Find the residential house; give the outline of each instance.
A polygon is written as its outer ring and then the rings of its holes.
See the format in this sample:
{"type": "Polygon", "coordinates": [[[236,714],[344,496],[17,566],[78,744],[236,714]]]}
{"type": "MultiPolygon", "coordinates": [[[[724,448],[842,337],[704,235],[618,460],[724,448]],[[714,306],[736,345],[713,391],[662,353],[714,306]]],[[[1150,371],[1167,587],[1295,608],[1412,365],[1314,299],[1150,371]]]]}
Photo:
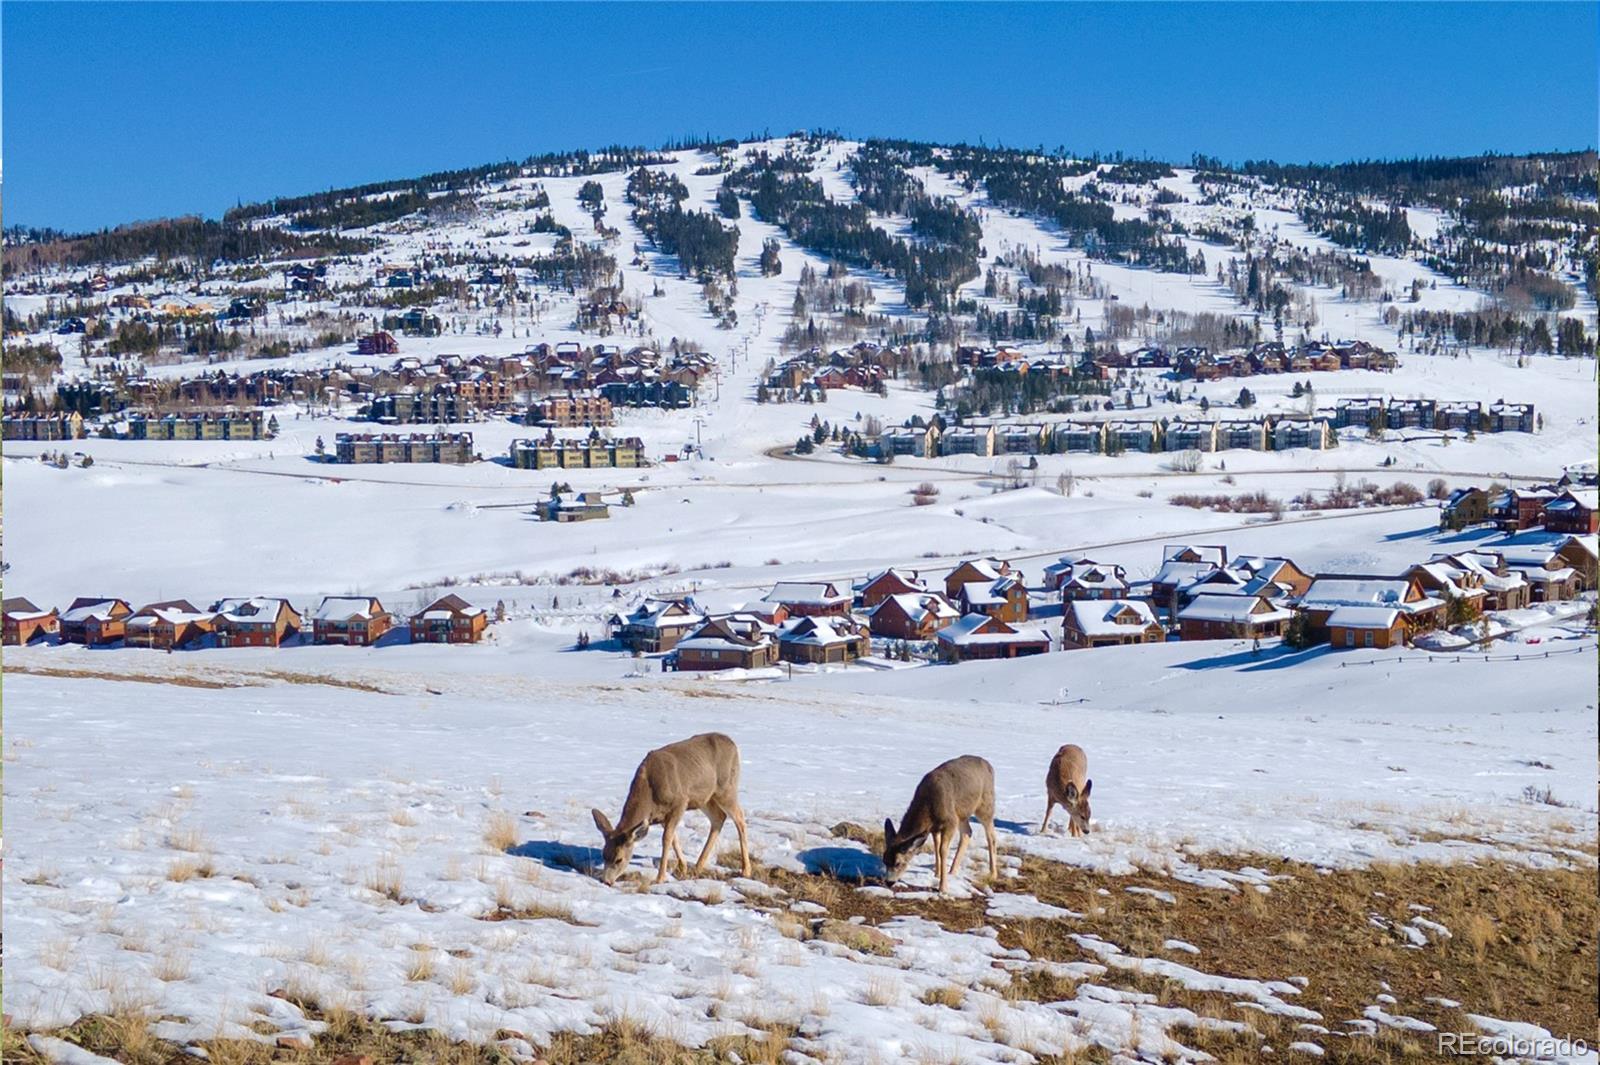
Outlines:
{"type": "Polygon", "coordinates": [[[198,642],[211,631],[211,614],[201,612],[185,599],[148,604],[129,616],[125,623],[124,641],[126,646],[163,650],[170,650],[186,647],[198,642]]]}
{"type": "Polygon", "coordinates": [[[124,638],[126,620],[133,612],[129,604],[122,599],[81,597],[72,601],[67,610],[61,613],[59,621],[59,633],[62,641],[93,646],[108,644],[124,638]]]}
{"type": "Polygon", "coordinates": [[[1471,551],[1449,554],[1436,554],[1429,559],[1428,563],[1442,563],[1456,569],[1474,571],[1485,594],[1480,606],[1487,611],[1513,610],[1525,607],[1531,602],[1531,587],[1523,574],[1510,568],[1502,555],[1491,550],[1477,549],[1471,551]]]}
{"type": "Polygon", "coordinates": [[[1281,417],[1272,424],[1272,445],[1275,450],[1286,450],[1300,448],[1323,450],[1332,446],[1335,438],[1327,420],[1319,417],[1281,417]]]}
{"type": "Polygon", "coordinates": [[[518,439],[511,441],[509,457],[511,466],[522,469],[572,468],[637,468],[645,465],[643,443],[638,437],[604,438],[593,430],[587,440],[557,439],[551,433],[538,440],[518,439]]]}
{"type": "Polygon", "coordinates": [[[324,598],[312,616],[314,642],[318,644],[332,644],[356,646],[369,646],[376,643],[392,626],[393,618],[377,598],[364,596],[333,596],[324,598]]]}
{"type": "Polygon", "coordinates": [[[1541,525],[1544,519],[1544,506],[1556,497],[1557,493],[1553,488],[1545,486],[1506,489],[1489,501],[1489,517],[1502,531],[1513,532],[1529,529],[1541,525]]]}
{"type": "Polygon", "coordinates": [[[1175,420],[1168,423],[1163,434],[1165,439],[1165,450],[1169,452],[1191,450],[1205,452],[1213,452],[1217,450],[1217,426],[1213,421],[1175,420]]]}
{"type": "Polygon", "coordinates": [[[954,601],[963,585],[976,582],[993,582],[1013,572],[1009,563],[1003,560],[991,557],[964,560],[944,576],[944,590],[946,598],[954,601]]]}
{"type": "Polygon", "coordinates": [[[1436,425],[1439,429],[1466,432],[1478,432],[1485,428],[1485,416],[1482,402],[1477,401],[1447,401],[1438,404],[1436,419],[1436,425]]]}
{"type": "Polygon", "coordinates": [[[1008,424],[997,429],[996,451],[1005,454],[1016,454],[1037,455],[1044,451],[1049,434],[1047,426],[1036,424],[1008,424]]]}
{"type": "Polygon", "coordinates": [[[1160,424],[1154,421],[1114,421],[1106,424],[1106,434],[1107,448],[1120,451],[1155,452],[1161,449],[1162,430],[1160,424]]]}
{"type": "Polygon", "coordinates": [[[909,593],[924,593],[928,591],[926,584],[919,577],[916,571],[890,567],[868,578],[856,592],[856,601],[862,608],[871,608],[890,596],[909,593]]]}
{"type": "Polygon", "coordinates": [[[455,594],[446,594],[409,618],[410,641],[414,643],[474,643],[481,639],[487,627],[487,612],[482,608],[471,604],[455,594]]]}
{"type": "Polygon", "coordinates": [[[641,654],[653,654],[671,650],[687,634],[700,626],[707,619],[688,599],[648,599],[626,615],[614,614],[610,620],[614,636],[626,650],[641,654]]]}
{"type": "Polygon", "coordinates": [[[670,657],[671,666],[680,671],[714,671],[733,668],[754,669],[774,665],[778,660],[778,646],[769,627],[757,619],[736,615],[706,619],[677,643],[670,657]]]}
{"type": "Polygon", "coordinates": [[[538,503],[534,511],[541,520],[564,523],[605,519],[610,518],[609,507],[599,491],[584,491],[573,493],[556,493],[538,503]]]}
{"type": "Polygon", "coordinates": [[[1377,397],[1339,399],[1336,403],[1333,424],[1335,428],[1355,427],[1365,430],[1373,427],[1386,425],[1386,414],[1384,401],[1377,397]]]}
{"type": "Polygon", "coordinates": [[[1600,530],[1600,513],[1596,512],[1600,504],[1600,488],[1590,487],[1568,487],[1543,506],[1543,525],[1547,532],[1567,534],[1593,534],[1600,530]]]}
{"type": "Polygon", "coordinates": [[[211,625],[218,647],[278,647],[302,630],[303,618],[286,599],[266,597],[242,597],[219,600],[211,606],[211,625]]]}
{"type": "Polygon", "coordinates": [[[1374,640],[1387,638],[1370,626],[1382,617],[1372,609],[1397,611],[1407,639],[1422,631],[1436,628],[1443,620],[1445,601],[1427,595],[1414,578],[1364,575],[1318,575],[1296,604],[1296,610],[1305,615],[1311,639],[1317,641],[1330,638],[1330,618],[1343,608],[1353,608],[1340,615],[1346,629],[1375,632],[1374,640]]]}
{"type": "Polygon", "coordinates": [[[566,428],[582,426],[610,426],[614,420],[613,406],[609,400],[593,392],[574,392],[561,395],[547,396],[533,405],[524,416],[524,424],[532,426],[549,426],[566,428]]]}
{"type": "Polygon", "coordinates": [[[1489,548],[1500,555],[1510,570],[1521,574],[1530,586],[1530,600],[1534,603],[1563,601],[1573,598],[1581,591],[1595,588],[1595,562],[1597,537],[1593,535],[1552,535],[1543,530],[1534,530],[1494,542],[1489,548]]]}
{"type": "Polygon", "coordinates": [[[1408,637],[1403,611],[1394,607],[1374,606],[1342,605],[1329,612],[1324,623],[1330,645],[1336,648],[1386,648],[1402,646],[1408,637]]]}
{"type": "Polygon", "coordinates": [[[835,582],[778,582],[764,598],[765,602],[784,606],[791,617],[818,616],[844,616],[849,614],[853,599],[849,591],[841,591],[835,582]]]}
{"type": "Polygon", "coordinates": [[[816,664],[843,664],[871,654],[871,646],[868,625],[852,616],[837,617],[804,616],[790,619],[779,627],[777,635],[779,659],[785,661],[816,664]]]}
{"type": "Polygon", "coordinates": [[[1528,433],[1536,432],[1537,420],[1534,406],[1530,403],[1510,403],[1500,400],[1490,405],[1488,412],[1488,427],[1490,432],[1503,432],[1512,431],[1528,433]]]}
{"type": "Polygon", "coordinates": [[[1007,659],[1045,653],[1050,650],[1050,638],[1046,631],[1035,626],[1016,624],[982,614],[970,614],[960,618],[938,631],[937,640],[941,659],[948,662],[994,659],[1007,659]]]}
{"type": "Polygon", "coordinates": [[[1453,490],[1441,505],[1440,529],[1459,530],[1489,521],[1490,500],[1486,492],[1475,486],[1468,486],[1453,490]]]}
{"type": "Polygon", "coordinates": [[[364,464],[371,463],[428,463],[465,464],[474,460],[472,433],[409,434],[403,437],[396,434],[353,434],[341,433],[336,435],[335,461],[342,463],[364,464]]]}
{"type": "Polygon", "coordinates": [[[1141,600],[1120,599],[1116,600],[1076,600],[1063,603],[1063,649],[1080,649],[1127,644],[1159,643],[1165,640],[1165,632],[1157,621],[1149,603],[1141,600]]]}
{"type": "MultiPolygon", "coordinates": [[[[358,338],[357,347],[357,355],[398,354],[399,346],[393,335],[386,331],[381,330],[358,338]]],[[[397,274],[390,278],[391,285],[397,277],[402,276],[397,274]]]]}
{"type": "Polygon", "coordinates": [[[1386,412],[1386,426],[1391,429],[1435,429],[1437,414],[1437,402],[1431,399],[1419,398],[1389,400],[1386,412]]]}
{"type": "MultiPolygon", "coordinates": [[[[1298,597],[1308,590],[1314,578],[1286,557],[1270,556],[1240,555],[1228,561],[1222,568],[1222,572],[1244,578],[1240,594],[1255,594],[1255,589],[1248,587],[1251,581],[1266,582],[1264,593],[1275,599],[1298,597]]],[[[1212,592],[1211,586],[1201,586],[1200,591],[1212,592]]]]}
{"type": "Polygon", "coordinates": [[[1266,595],[1197,594],[1177,614],[1181,640],[1237,639],[1256,639],[1280,635],[1293,613],[1289,609],[1274,602],[1266,595]]]}
{"type": "Polygon", "coordinates": [[[1402,575],[1415,581],[1426,595],[1443,600],[1447,608],[1441,621],[1448,624],[1452,617],[1462,620],[1478,617],[1486,608],[1487,592],[1484,586],[1484,575],[1480,567],[1459,565],[1437,558],[1413,565],[1402,575]]]}
{"type": "Polygon", "coordinates": [[[1106,436],[1106,425],[1102,422],[1067,422],[1055,425],[1053,432],[1053,450],[1058,453],[1100,453],[1105,450],[1106,436]]]}
{"type": "Polygon", "coordinates": [[[1266,450],[1269,446],[1271,423],[1266,419],[1253,420],[1249,419],[1227,419],[1216,422],[1216,450],[1266,450]]]}
{"type": "Polygon", "coordinates": [[[996,453],[996,433],[993,425],[978,426],[964,425],[944,429],[939,439],[940,453],[945,456],[960,455],[973,455],[981,457],[993,457],[996,453]]]}
{"type": "Polygon", "coordinates": [[[28,599],[20,597],[4,598],[3,607],[3,645],[27,645],[35,640],[58,634],[60,627],[60,615],[56,609],[41,610],[28,599]]]}
{"type": "Polygon", "coordinates": [[[962,615],[943,595],[930,592],[907,592],[887,596],[872,606],[868,612],[870,631],[873,635],[908,641],[922,641],[935,638],[938,632],[962,615]]]}
{"type": "Polygon", "coordinates": [[[1127,598],[1129,587],[1124,566],[1096,562],[1086,557],[1064,557],[1045,569],[1044,582],[1047,589],[1060,592],[1064,601],[1082,599],[1087,600],[1127,598]]]}
{"type": "Polygon", "coordinates": [[[960,585],[952,601],[963,615],[977,613],[986,615],[1008,622],[1027,621],[1029,604],[1027,590],[1017,575],[1007,574],[992,580],[981,580],[960,585]]]}
{"type": "Polygon", "coordinates": [[[932,458],[940,454],[940,432],[936,424],[921,425],[887,429],[879,438],[877,444],[878,454],[907,455],[922,458],[932,458]]]}
{"type": "Polygon", "coordinates": [[[1159,609],[1174,610],[1179,589],[1223,567],[1227,560],[1227,548],[1221,545],[1164,545],[1162,565],[1151,581],[1149,598],[1159,609]]]}

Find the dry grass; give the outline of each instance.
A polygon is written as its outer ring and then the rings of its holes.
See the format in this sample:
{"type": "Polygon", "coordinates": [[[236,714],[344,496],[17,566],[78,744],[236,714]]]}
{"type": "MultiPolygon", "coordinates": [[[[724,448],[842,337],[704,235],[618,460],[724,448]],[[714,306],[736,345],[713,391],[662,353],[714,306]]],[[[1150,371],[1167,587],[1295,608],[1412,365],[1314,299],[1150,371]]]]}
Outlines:
{"type": "Polygon", "coordinates": [[[514,847],[518,841],[517,822],[511,815],[502,811],[493,811],[486,820],[483,832],[483,841],[489,849],[496,853],[504,853],[514,847]]]}
{"type": "Polygon", "coordinates": [[[368,889],[397,903],[405,902],[404,885],[404,878],[397,861],[392,857],[385,857],[377,862],[367,873],[364,882],[368,889]]]}
{"type": "Polygon", "coordinates": [[[216,874],[212,859],[208,856],[197,855],[173,860],[168,866],[166,876],[167,881],[180,883],[197,878],[210,878],[216,874]]]}

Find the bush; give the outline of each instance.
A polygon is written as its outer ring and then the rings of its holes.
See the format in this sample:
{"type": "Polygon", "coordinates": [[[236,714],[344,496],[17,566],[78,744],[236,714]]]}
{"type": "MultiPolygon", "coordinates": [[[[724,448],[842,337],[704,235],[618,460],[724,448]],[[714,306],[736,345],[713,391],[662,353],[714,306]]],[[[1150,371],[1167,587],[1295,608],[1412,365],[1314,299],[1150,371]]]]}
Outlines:
{"type": "Polygon", "coordinates": [[[1448,497],[1449,493],[1448,485],[1443,478],[1434,478],[1428,482],[1426,491],[1428,499],[1438,500],[1442,500],[1448,497]]]}

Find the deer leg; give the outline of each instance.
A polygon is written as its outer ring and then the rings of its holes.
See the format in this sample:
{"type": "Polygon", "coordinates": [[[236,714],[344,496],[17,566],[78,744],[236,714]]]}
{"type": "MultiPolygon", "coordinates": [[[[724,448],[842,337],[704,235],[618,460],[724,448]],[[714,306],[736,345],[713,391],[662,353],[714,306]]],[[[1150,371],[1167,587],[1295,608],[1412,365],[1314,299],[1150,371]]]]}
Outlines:
{"type": "Polygon", "coordinates": [[[948,842],[943,832],[937,832],[933,835],[935,851],[935,869],[937,876],[937,886],[940,894],[944,894],[946,890],[946,879],[945,858],[948,842]]]}
{"type": "Polygon", "coordinates": [[[752,875],[751,862],[748,845],[746,820],[741,807],[736,802],[728,805],[724,808],[734,821],[739,840],[742,866],[742,875],[748,878],[752,875]]]}
{"type": "Polygon", "coordinates": [[[1046,833],[1049,819],[1055,805],[1054,800],[1048,800],[1046,811],[1039,830],[1041,835],[1046,833]]]}
{"type": "Polygon", "coordinates": [[[680,873],[688,869],[688,864],[681,845],[681,839],[675,835],[673,841],[673,853],[680,873]]]}
{"type": "Polygon", "coordinates": [[[971,839],[970,827],[963,823],[956,852],[950,864],[949,872],[952,876],[958,874],[963,859],[971,839]]]}
{"type": "Polygon", "coordinates": [[[997,847],[997,835],[995,825],[992,818],[984,822],[986,834],[989,856],[991,879],[998,878],[997,847]]]}
{"type": "Polygon", "coordinates": [[[703,849],[695,863],[694,871],[697,876],[704,870],[727,816],[721,808],[715,805],[708,805],[706,811],[709,821],[709,833],[703,849]]]}
{"type": "Polygon", "coordinates": [[[680,811],[673,811],[668,814],[663,823],[663,848],[657,877],[655,883],[660,884],[666,882],[669,863],[673,850],[677,848],[676,831],[681,815],[680,811]]]}

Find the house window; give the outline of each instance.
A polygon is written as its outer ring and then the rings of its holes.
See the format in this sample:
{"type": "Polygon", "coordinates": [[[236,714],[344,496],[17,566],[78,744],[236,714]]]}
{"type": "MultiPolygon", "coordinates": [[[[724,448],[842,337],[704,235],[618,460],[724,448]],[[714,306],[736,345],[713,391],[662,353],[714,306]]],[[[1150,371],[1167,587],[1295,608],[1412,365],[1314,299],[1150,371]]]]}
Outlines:
{"type": "Polygon", "coordinates": [[[1345,643],[1346,647],[1355,647],[1355,634],[1354,630],[1346,630],[1345,635],[1345,643]]]}
{"type": "Polygon", "coordinates": [[[1374,647],[1374,634],[1371,630],[1367,630],[1364,634],[1364,645],[1369,648],[1374,647]]]}

